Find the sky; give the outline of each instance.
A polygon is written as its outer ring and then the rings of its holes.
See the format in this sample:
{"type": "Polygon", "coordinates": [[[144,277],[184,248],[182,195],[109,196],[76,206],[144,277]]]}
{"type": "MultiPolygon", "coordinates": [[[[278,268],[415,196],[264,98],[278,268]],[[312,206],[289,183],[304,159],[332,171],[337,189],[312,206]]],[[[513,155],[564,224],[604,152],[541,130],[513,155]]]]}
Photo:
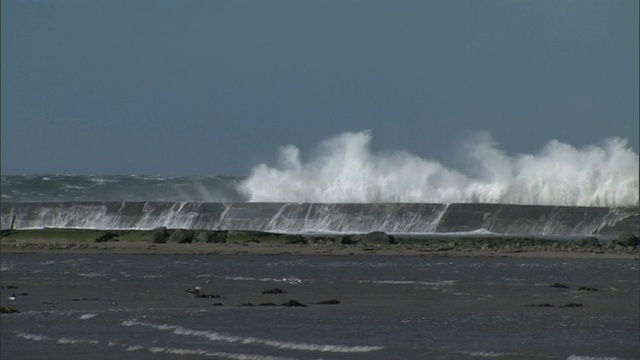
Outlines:
{"type": "Polygon", "coordinates": [[[637,154],[639,145],[639,2],[635,0],[424,1],[328,0],[311,1],[251,0],[2,0],[1,29],[1,171],[3,175],[36,174],[119,175],[248,175],[259,163],[275,164],[280,146],[293,144],[307,155],[321,141],[346,132],[371,131],[373,152],[399,150],[455,166],[457,151],[472,134],[485,131],[509,154],[533,154],[554,138],[577,147],[599,144],[607,137],[624,137],[637,154]]]}

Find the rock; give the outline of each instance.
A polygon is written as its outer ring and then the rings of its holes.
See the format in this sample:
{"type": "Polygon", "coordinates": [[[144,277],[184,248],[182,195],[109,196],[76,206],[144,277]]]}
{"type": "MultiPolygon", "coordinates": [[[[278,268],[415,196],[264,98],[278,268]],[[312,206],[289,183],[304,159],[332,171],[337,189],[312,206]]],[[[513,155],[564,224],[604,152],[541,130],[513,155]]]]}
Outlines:
{"type": "Polygon", "coordinates": [[[193,241],[194,233],[192,230],[187,230],[179,229],[172,232],[167,241],[167,242],[172,243],[190,243],[193,241]]]}
{"type": "Polygon", "coordinates": [[[527,307],[553,307],[555,306],[549,303],[542,303],[540,304],[536,304],[524,305],[527,307]]]}
{"type": "Polygon", "coordinates": [[[267,303],[262,303],[258,305],[260,306],[276,306],[276,304],[271,302],[265,302],[267,303]]]}
{"type": "Polygon", "coordinates": [[[343,245],[352,245],[357,243],[358,242],[353,240],[351,235],[343,235],[340,242],[343,245]]]}
{"type": "Polygon", "coordinates": [[[560,306],[564,308],[579,307],[583,307],[583,304],[579,303],[568,303],[562,306],[560,306]]]}
{"type": "Polygon", "coordinates": [[[392,236],[383,232],[377,231],[364,234],[353,235],[351,238],[352,243],[361,243],[359,242],[365,243],[369,245],[374,244],[396,244],[395,238],[392,236]]]}
{"type": "Polygon", "coordinates": [[[598,289],[591,287],[584,286],[580,286],[578,289],[578,291],[599,291],[598,289]]]}
{"type": "Polygon", "coordinates": [[[197,296],[201,294],[201,287],[199,286],[197,286],[193,288],[188,288],[184,290],[184,291],[193,295],[193,296],[197,296]]]}
{"type": "Polygon", "coordinates": [[[95,239],[95,242],[100,242],[115,241],[119,241],[118,236],[118,234],[112,232],[108,232],[100,236],[95,239]]]}
{"type": "Polygon", "coordinates": [[[217,302],[210,305],[214,306],[223,306],[223,303],[219,302],[217,302]]]}
{"type": "Polygon", "coordinates": [[[638,237],[631,233],[620,233],[616,238],[617,242],[622,246],[629,247],[634,247],[640,245],[640,240],[638,237]]]}
{"type": "Polygon", "coordinates": [[[217,294],[201,294],[194,297],[199,298],[208,298],[206,299],[220,298],[221,296],[217,294]]]}
{"type": "Polygon", "coordinates": [[[166,243],[169,236],[169,234],[166,228],[167,227],[160,227],[153,229],[153,230],[151,234],[151,238],[150,242],[155,243],[166,243]]]}
{"type": "Polygon", "coordinates": [[[227,239],[227,233],[223,231],[196,231],[193,238],[193,242],[198,243],[226,243],[227,239]]]}
{"type": "Polygon", "coordinates": [[[284,244],[307,244],[308,242],[306,238],[301,235],[293,235],[289,234],[284,236],[284,244]]]}
{"type": "Polygon", "coordinates": [[[554,283],[550,285],[550,287],[557,288],[569,288],[569,286],[559,283],[554,283]]]}
{"type": "Polygon", "coordinates": [[[294,307],[306,307],[307,305],[301,303],[296,300],[291,299],[291,300],[288,301],[280,305],[283,305],[281,306],[294,307]]]}
{"type": "Polygon", "coordinates": [[[255,306],[256,305],[250,302],[246,302],[248,303],[243,303],[239,306],[247,307],[251,306],[255,306]]]}
{"type": "Polygon", "coordinates": [[[335,299],[331,299],[331,300],[320,301],[315,303],[316,304],[327,304],[331,305],[334,304],[338,304],[342,303],[340,301],[335,299]]]}
{"type": "Polygon", "coordinates": [[[286,291],[282,289],[278,288],[274,288],[272,289],[266,289],[261,291],[261,294],[282,294],[286,293],[286,291]]]}
{"type": "Polygon", "coordinates": [[[578,247],[597,247],[601,246],[597,238],[593,237],[587,237],[583,239],[578,239],[570,241],[570,243],[578,247]]]}
{"type": "Polygon", "coordinates": [[[542,304],[538,304],[524,305],[527,307],[551,307],[566,308],[579,307],[583,307],[583,304],[579,303],[568,303],[564,305],[560,306],[553,305],[549,303],[540,303],[542,304]]]}
{"type": "Polygon", "coordinates": [[[0,306],[0,314],[7,314],[18,313],[21,312],[16,309],[10,307],[0,306]]]}
{"type": "Polygon", "coordinates": [[[185,292],[189,293],[195,298],[205,298],[210,299],[215,298],[219,298],[222,296],[215,294],[208,294],[202,293],[202,291],[201,287],[197,286],[193,288],[189,288],[185,289],[185,292]]]}

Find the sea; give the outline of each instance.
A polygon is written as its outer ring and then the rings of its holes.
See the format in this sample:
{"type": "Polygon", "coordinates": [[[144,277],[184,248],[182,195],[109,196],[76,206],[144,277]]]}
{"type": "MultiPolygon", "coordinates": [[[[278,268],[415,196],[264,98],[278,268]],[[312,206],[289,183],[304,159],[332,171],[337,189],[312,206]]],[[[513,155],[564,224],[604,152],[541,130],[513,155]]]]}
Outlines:
{"type": "Polygon", "coordinates": [[[610,259],[504,258],[397,256],[200,255],[27,254],[1,254],[1,305],[21,309],[22,313],[1,315],[0,354],[2,359],[224,359],[534,359],[607,360],[640,358],[640,273],[638,260],[610,259]],[[185,291],[197,287],[216,298],[198,298],[185,291]],[[282,306],[293,299],[307,307],[282,306]],[[280,294],[261,294],[266,290],[280,289],[280,294]]]}
{"type": "MultiPolygon", "coordinates": [[[[387,359],[569,359],[573,360],[640,359],[640,271],[638,259],[546,257],[355,256],[249,255],[16,254],[3,252],[0,257],[0,305],[19,309],[21,313],[1,315],[0,358],[5,359],[387,359]],[[204,297],[193,297],[196,286],[204,297]]],[[[566,194],[549,203],[548,197],[520,192],[521,201],[499,202],[507,195],[479,199],[477,194],[447,198],[383,196],[380,191],[366,190],[370,198],[350,197],[349,189],[326,186],[326,202],[315,196],[273,196],[281,186],[269,181],[273,169],[263,169],[248,177],[201,177],[33,175],[1,177],[2,229],[67,228],[114,229],[152,229],[157,227],[222,230],[252,230],[291,233],[360,233],[373,231],[436,236],[514,234],[568,239],[577,236],[611,237],[622,232],[638,233],[640,225],[637,198],[633,190],[619,190],[617,197],[592,196],[588,202],[566,194]]]]}

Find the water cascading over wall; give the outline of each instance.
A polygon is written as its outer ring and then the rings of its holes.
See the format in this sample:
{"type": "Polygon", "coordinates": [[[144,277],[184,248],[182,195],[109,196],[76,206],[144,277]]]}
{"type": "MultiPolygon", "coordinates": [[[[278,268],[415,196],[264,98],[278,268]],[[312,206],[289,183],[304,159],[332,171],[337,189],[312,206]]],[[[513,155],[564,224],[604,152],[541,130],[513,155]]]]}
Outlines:
{"type": "Polygon", "coordinates": [[[358,233],[375,231],[416,234],[484,231],[500,234],[553,235],[612,234],[630,232],[640,236],[640,212],[638,206],[609,208],[605,207],[548,206],[489,204],[429,204],[407,203],[350,204],[294,203],[205,203],[191,202],[181,203],[159,202],[43,202],[37,203],[2,203],[1,216],[2,229],[8,229],[12,223],[15,229],[50,228],[121,229],[151,229],[162,226],[174,228],[220,230],[250,230],[280,232],[325,232],[358,233]]]}

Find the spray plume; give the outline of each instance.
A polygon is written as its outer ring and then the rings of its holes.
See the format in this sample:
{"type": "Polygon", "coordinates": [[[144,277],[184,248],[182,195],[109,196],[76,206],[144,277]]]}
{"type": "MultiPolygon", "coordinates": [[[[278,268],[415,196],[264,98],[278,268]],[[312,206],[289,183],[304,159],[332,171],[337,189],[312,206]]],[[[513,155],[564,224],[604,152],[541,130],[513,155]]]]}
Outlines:
{"type": "Polygon", "coordinates": [[[639,202],[639,156],[628,146],[627,141],[619,138],[609,138],[603,141],[601,146],[592,145],[579,149],[556,140],[551,141],[536,154],[510,156],[501,150],[488,134],[478,134],[468,147],[466,156],[474,163],[473,175],[447,168],[437,162],[427,160],[405,152],[375,154],[370,151],[371,132],[364,131],[355,133],[344,133],[321,143],[315,156],[306,163],[301,162],[299,149],[292,145],[281,148],[278,166],[272,167],[263,164],[254,168],[250,176],[239,185],[239,190],[253,202],[371,203],[388,202],[435,203],[493,203],[582,206],[637,206],[639,202]]]}

